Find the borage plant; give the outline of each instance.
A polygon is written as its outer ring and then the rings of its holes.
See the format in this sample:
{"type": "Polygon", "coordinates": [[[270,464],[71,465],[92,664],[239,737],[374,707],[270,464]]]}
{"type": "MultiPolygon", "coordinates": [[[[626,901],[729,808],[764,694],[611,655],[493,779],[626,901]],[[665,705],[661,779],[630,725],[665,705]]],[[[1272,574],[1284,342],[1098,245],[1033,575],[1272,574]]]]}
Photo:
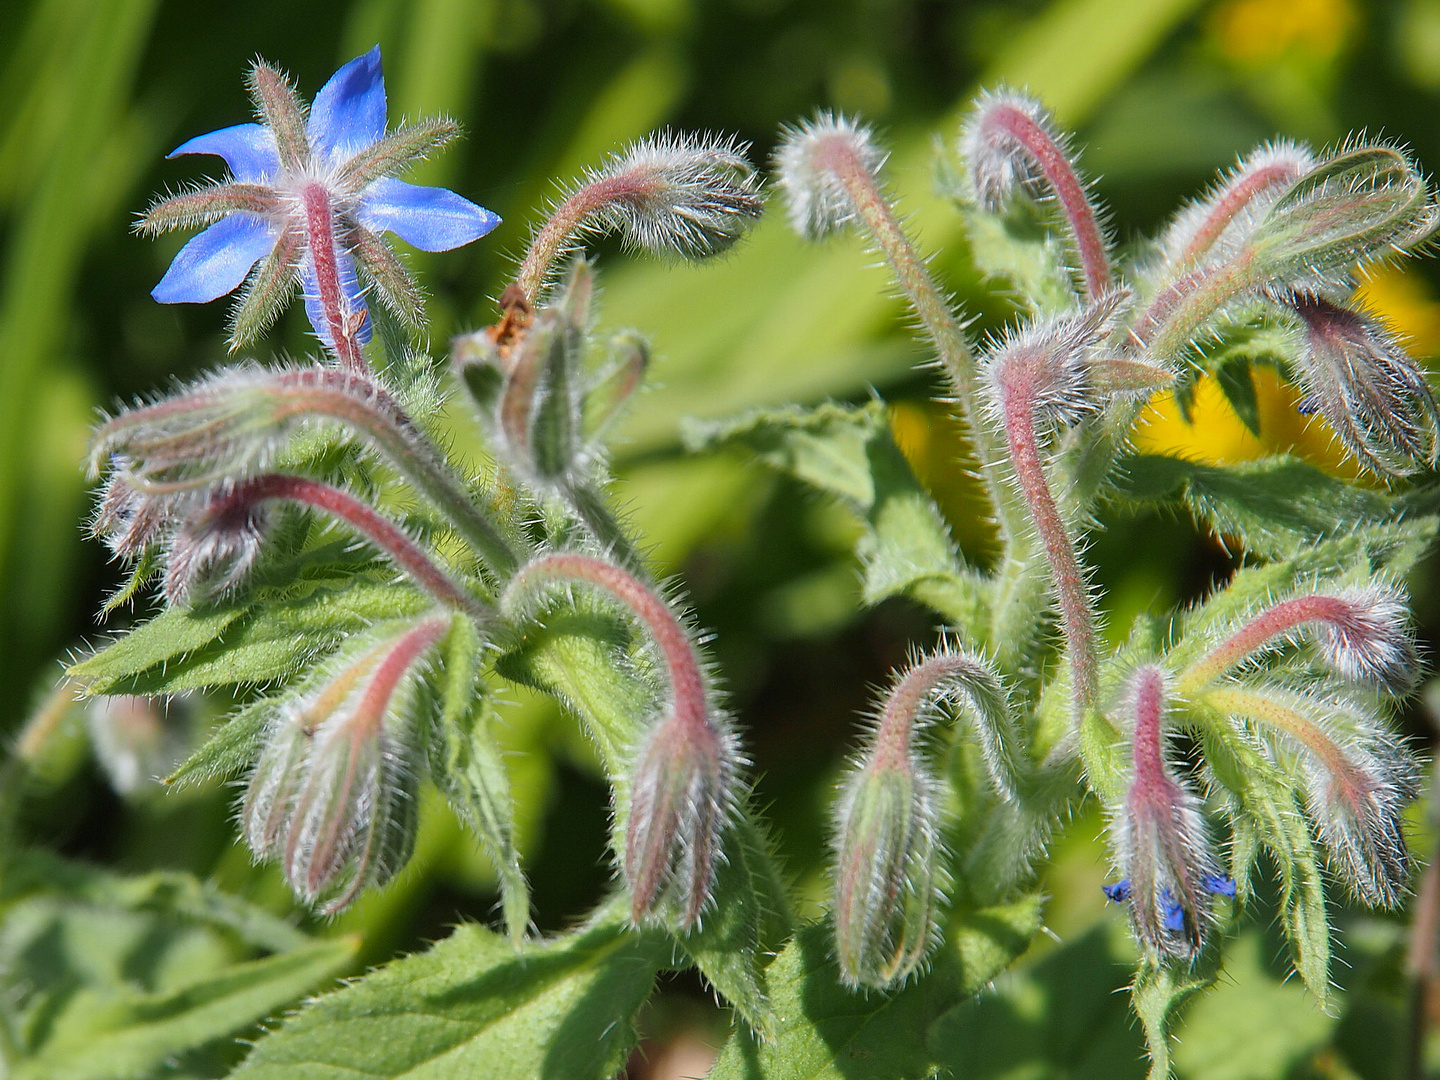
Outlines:
{"type": "Polygon", "coordinates": [[[944,625],[887,689],[835,798],[833,901],[823,922],[799,922],[753,806],[741,739],[678,591],[660,582],[609,501],[606,439],[647,372],[647,343],[632,332],[596,345],[587,237],[608,232],[662,257],[704,258],[730,247],[761,214],[760,184],[738,143],[670,134],[629,147],[574,184],[535,233],[492,326],[457,340],[443,373],[413,345],[425,325],[420,289],[381,234],[440,251],[478,239],[499,219],[457,195],[395,177],[457,134],[446,120],[388,129],[378,49],[342,67],[307,109],[278,70],[257,62],[249,81],[259,120],[194,138],[175,153],[220,156],[230,178],[159,200],[139,221],[142,232],[199,226],[154,292],[160,302],[204,302],[237,290],[231,348],[253,344],[299,287],[322,354],[307,363],[239,364],[105,421],[93,436],[90,466],[104,481],[93,529],[132,570],[111,608],[158,580],[162,611],[80,662],[16,744],[7,790],[4,1054],[19,1076],[219,1075],[230,1060],[213,1048],[345,968],[352,945],[308,937],[181,874],[131,879],[64,862],[14,841],[14,809],[77,687],[158,741],[145,700],[227,688],[243,702],[169,778],[172,785],[244,776],[240,829],[255,859],[275,862],[304,904],[334,914],[402,869],[415,842],[420,785],[432,782],[484,846],[500,875],[504,936],[476,924],[313,1000],[250,1046],[235,1076],[612,1076],[632,1049],[635,1017],[662,971],[695,967],[736,1015],[712,1077],[920,1077],[972,1067],[974,997],[1028,950],[1041,929],[1040,860],[1052,835],[1090,799],[1106,807],[1115,874],[1104,893],[1127,913],[1139,956],[1132,997],[1148,1037],[1153,1076],[1168,1076],[1174,1007],[1217,976],[1227,935],[1257,902],[1257,863],[1267,854],[1295,969],[1322,1003],[1331,1000],[1327,880],[1364,906],[1398,907],[1412,873],[1400,816],[1417,789],[1417,767],[1386,718],[1419,676],[1403,581],[1436,530],[1420,475],[1435,462],[1439,415],[1423,374],[1381,323],[1353,305],[1357,273],[1425,242],[1437,214],[1428,186],[1403,149],[1362,139],[1321,154],[1279,143],[1246,158],[1124,270],[1063,139],[1039,104],[1009,92],[980,99],[943,170],[984,271],[1004,278],[1021,311],[1016,325],[977,348],[900,223],[881,176],[886,153],[863,125],[827,115],[786,132],[775,165],[790,221],[806,237],[858,228],[889,266],[938,360],[1001,540],[993,559],[963,561],[935,504],[896,447],[881,403],[769,411],[687,429],[692,448],[746,447],[854,510],[865,603],[908,596],[944,625]],[[492,732],[498,688],[510,682],[556,696],[594,741],[611,786],[615,892],[574,932],[535,937],[505,768],[492,732]],[[1136,454],[1128,436],[1150,394],[1187,395],[1218,370],[1240,400],[1256,362],[1280,366],[1366,476],[1351,484],[1284,457],[1232,469],[1136,454]],[[1230,581],[1189,610],[1136,622],[1122,648],[1108,647],[1084,546],[1102,508],[1180,505],[1246,555],[1230,581]],[[30,967],[39,941],[81,909],[99,908],[171,951],[177,922],[225,947],[145,992],[113,986],[102,1002],[30,967]],[[439,410],[448,393],[474,409],[494,464],[478,475],[444,444],[439,410]]]}

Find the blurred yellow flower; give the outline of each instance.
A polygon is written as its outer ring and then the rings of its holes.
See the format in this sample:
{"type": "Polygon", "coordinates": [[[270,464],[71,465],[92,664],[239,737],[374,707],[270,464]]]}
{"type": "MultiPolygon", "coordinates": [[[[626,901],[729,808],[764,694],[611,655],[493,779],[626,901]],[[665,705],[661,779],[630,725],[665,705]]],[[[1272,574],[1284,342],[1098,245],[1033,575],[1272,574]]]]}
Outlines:
{"type": "Polygon", "coordinates": [[[1435,299],[1429,285],[1423,277],[1400,266],[1382,266],[1371,269],[1365,276],[1356,294],[1361,306],[1382,318],[1391,330],[1399,334],[1403,343],[1417,360],[1425,361],[1440,353],[1440,302],[1435,299]]]}
{"type": "Polygon", "coordinates": [[[1350,0],[1229,0],[1214,9],[1210,22],[1211,37],[1227,57],[1240,63],[1262,65],[1290,55],[1322,61],[1335,57],[1340,51],[1357,20],[1357,13],[1350,0]]]}

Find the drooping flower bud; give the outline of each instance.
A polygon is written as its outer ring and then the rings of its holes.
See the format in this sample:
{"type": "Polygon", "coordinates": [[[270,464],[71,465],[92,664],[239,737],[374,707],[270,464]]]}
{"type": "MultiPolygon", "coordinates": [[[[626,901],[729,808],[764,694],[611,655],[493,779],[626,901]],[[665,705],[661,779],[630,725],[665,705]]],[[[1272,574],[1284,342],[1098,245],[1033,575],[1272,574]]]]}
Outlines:
{"type": "Polygon", "coordinates": [[[278,858],[290,885],[303,900],[330,915],[350,905],[363,887],[385,883],[408,860],[416,829],[420,759],[416,688],[421,662],[450,626],[449,616],[435,615],[400,627],[388,626],[347,649],[272,719],[249,785],[242,815],[245,837],[258,859],[278,858]]]}
{"type": "Polygon", "coordinates": [[[223,595],[237,588],[246,578],[261,553],[270,518],[268,508],[262,500],[251,497],[249,484],[241,484],[223,492],[189,516],[170,537],[167,545],[163,586],[166,599],[174,605],[200,598],[223,595]]]}
{"type": "Polygon", "coordinates": [[[1258,657],[1267,650],[1295,640],[1302,631],[1310,631],[1325,662],[1343,679],[1403,694],[1412,686],[1420,668],[1403,597],[1394,587],[1374,582],[1331,592],[1302,593],[1277,602],[1240,624],[1220,643],[1184,671],[1180,681],[1183,689],[1194,690],[1216,680],[1233,668],[1258,657]]]}
{"type": "Polygon", "coordinates": [[[131,480],[128,460],[118,456],[112,461],[109,473],[99,495],[95,512],[89,524],[89,534],[105,543],[117,559],[129,561],[158,546],[173,526],[176,509],[176,500],[157,495],[147,495],[136,489],[131,480]]]}
{"type": "Polygon", "coordinates": [[[855,192],[847,180],[852,174],[862,174],[870,185],[876,184],[888,155],[875,141],[872,129],[840,114],[824,112],[815,119],[782,131],[782,142],[775,155],[775,166],[793,229],[804,238],[817,239],[846,226],[857,216],[855,192]]]}
{"type": "Polygon", "coordinates": [[[1396,908],[1403,901],[1414,864],[1404,839],[1403,810],[1419,791],[1419,771],[1411,756],[1393,740],[1372,714],[1373,705],[1354,702],[1345,694],[1226,683],[1205,690],[1204,701],[1217,711],[1248,720],[1267,736],[1278,754],[1293,759],[1292,766],[1304,779],[1307,810],[1329,858],[1330,868],[1358,901],[1375,907],[1396,908]]]}
{"type": "Polygon", "coordinates": [[[1050,113],[1037,101],[1022,94],[1003,90],[981,95],[961,134],[960,153],[968,168],[976,204],[997,212],[1020,186],[1036,199],[1054,198],[1066,222],[1082,271],[1087,295],[1094,303],[1110,288],[1108,242],[1101,227],[1099,211],[1087,184],[1080,178],[1066,137],[1057,129],[1050,113]]]}
{"type": "Polygon", "coordinates": [[[1440,448],[1440,410],[1423,372],[1378,319],[1305,293],[1290,298],[1285,305],[1299,318],[1303,329],[1302,347],[1297,356],[1298,373],[1308,407],[1322,414],[1345,446],[1363,467],[1381,475],[1406,474],[1434,464],[1440,448]]]}
{"type": "Polygon", "coordinates": [[[582,236],[616,232],[628,246],[667,258],[704,259],[729,249],[758,219],[763,207],[758,178],[746,157],[749,145],[721,136],[670,132],[649,137],[612,156],[602,168],[592,170],[568,192],[533,238],[516,280],[523,299],[533,304],[556,262],[575,249],[582,236]]]}
{"type": "Polygon", "coordinates": [[[952,700],[972,720],[990,778],[1002,796],[1013,797],[1017,786],[1017,737],[1006,694],[997,676],[982,660],[948,647],[930,656],[917,658],[896,681],[880,710],[874,730],[841,786],[834,837],[836,868],[834,922],[842,977],[851,986],[884,987],[906,979],[922,962],[939,935],[938,912],[942,902],[946,875],[939,863],[938,785],[923,748],[925,729],[933,722],[939,701],[952,700]]]}
{"type": "Polygon", "coordinates": [[[1166,758],[1165,718],[1168,694],[1165,673],[1155,666],[1139,667],[1130,681],[1128,710],[1133,721],[1131,782],[1124,803],[1114,814],[1111,831],[1123,879],[1106,890],[1112,901],[1128,901],[1135,936],[1154,955],[1193,959],[1203,948],[1213,920],[1210,904],[1211,895],[1234,895],[1234,884],[1218,872],[1198,799],[1177,776],[1166,758]]]}
{"type": "Polygon", "coordinates": [[[1314,157],[1308,148],[1283,139],[1260,147],[1239,161],[1206,196],[1182,210],[1160,241],[1166,264],[1174,269],[1206,259],[1229,257],[1259,220],[1265,209],[1314,166],[1314,157]]]}
{"type": "Polygon", "coordinates": [[[716,862],[721,856],[721,838],[734,811],[736,779],[743,761],[728,718],[716,702],[697,647],[685,625],[665,599],[631,573],[601,558],[573,553],[541,555],[519,571],[502,597],[502,610],[511,615],[524,611],[547,586],[562,583],[586,584],[609,594],[627,607],[648,632],[666,676],[666,695],[657,717],[640,738],[629,767],[629,806],[616,807],[625,824],[622,871],[631,897],[631,919],[638,924],[655,921],[670,911],[682,931],[696,926],[710,900],[716,862]]]}
{"type": "Polygon", "coordinates": [[[84,716],[96,757],[115,791],[123,796],[135,793],[147,783],[167,774],[183,759],[189,748],[189,723],[185,703],[128,695],[100,695],[85,700],[84,716]]]}
{"type": "Polygon", "coordinates": [[[1110,368],[1096,369],[1104,363],[1096,351],[1114,329],[1118,314],[1129,294],[1116,290],[1080,313],[1036,319],[1004,337],[991,349],[987,365],[991,410],[998,426],[1008,428],[1013,413],[1022,409],[1041,424],[1072,423],[1101,409],[1109,400],[1107,392],[1134,390],[1125,380],[1125,367],[1116,369],[1119,379],[1109,378],[1110,368]],[[1096,374],[1105,374],[1104,386],[1096,374]]]}

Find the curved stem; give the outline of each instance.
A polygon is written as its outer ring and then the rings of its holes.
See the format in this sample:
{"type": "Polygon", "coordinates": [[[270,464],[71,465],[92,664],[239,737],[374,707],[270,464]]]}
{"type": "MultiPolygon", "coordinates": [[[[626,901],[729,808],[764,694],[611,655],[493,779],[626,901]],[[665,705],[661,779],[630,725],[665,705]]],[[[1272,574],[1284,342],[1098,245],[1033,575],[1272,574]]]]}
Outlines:
{"type": "Polygon", "coordinates": [[[1178,686],[1182,693],[1191,693],[1218,679],[1227,671],[1275,639],[1309,623],[1342,623],[1353,614],[1356,605],[1342,598],[1315,594],[1293,598],[1276,604],[1262,612],[1182,672],[1178,686]]]}
{"type": "Polygon", "coordinates": [[[986,123],[996,125],[1005,137],[1020,145],[1039,168],[1059,202],[1079,255],[1089,298],[1096,301],[1110,285],[1110,271],[1105,242],[1086,191],[1064,151],[1034,118],[1021,108],[1001,103],[987,113],[986,123]]]}
{"type": "Polygon", "coordinates": [[[889,265],[896,280],[924,328],[954,389],[964,427],[979,459],[982,479],[1008,545],[1024,530],[1023,511],[1015,505],[1006,487],[1004,458],[989,431],[978,419],[979,395],[977,365],[958,320],[900,224],[872,174],[847,139],[827,139],[816,152],[818,161],[841,182],[855,207],[855,211],[889,265]]]}
{"type": "Polygon", "coordinates": [[[1051,567],[1072,674],[1075,723],[1098,707],[1098,632],[1090,594],[1075,547],[1051,493],[1037,439],[1032,403],[1023,389],[1002,387],[1004,428],[1016,476],[1051,567]]]}
{"type": "Polygon", "coordinates": [[[484,626],[493,620],[490,608],[458,584],[442,569],[401,529],[386,517],[348,493],[326,483],[292,475],[275,473],[260,475],[240,483],[211,502],[211,512],[226,514],[265,501],[289,501],[319,509],[343,521],[383,551],[423,589],[438,600],[464,612],[484,626]]]}

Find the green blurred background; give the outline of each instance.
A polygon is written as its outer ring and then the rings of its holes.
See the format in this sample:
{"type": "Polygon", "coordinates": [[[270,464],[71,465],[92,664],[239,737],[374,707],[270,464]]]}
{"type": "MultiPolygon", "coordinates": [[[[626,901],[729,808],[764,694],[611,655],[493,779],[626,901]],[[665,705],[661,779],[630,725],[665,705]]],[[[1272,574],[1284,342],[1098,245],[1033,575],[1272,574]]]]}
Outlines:
{"type": "MultiPolygon", "coordinates": [[[[433,345],[494,318],[492,302],[554,185],[628,140],[663,126],[736,132],[766,160],[780,126],[829,107],[873,120],[893,148],[892,182],[922,241],[983,330],[1011,314],[969,271],[958,216],[930,192],[935,134],[952,146],[960,114],[980,85],[1028,86],[1073,127],[1122,245],[1131,245],[1240,152],[1278,134],[1325,144],[1359,128],[1404,138],[1425,163],[1440,164],[1440,0],[1082,0],[948,3],[934,0],[292,0],[6,0],[0,7],[0,497],[0,731],[13,730],[71,648],[102,633],[92,614],[118,576],[81,532],[88,501],[79,463],[95,412],[224,362],[224,305],[159,307],[147,295],[184,238],[137,239],[128,227],[153,194],[193,181],[218,162],[162,157],[187,137],[246,119],[243,73],[257,54],[290,69],[307,98],[342,61],[381,43],[393,118],[446,112],[464,123],[467,140],[411,178],[451,187],[502,214],[505,225],[471,249],[413,259],[432,293],[433,345]]],[[[873,386],[898,405],[895,430],[971,551],[987,541],[954,477],[955,439],[927,401],[935,391],[884,278],[854,240],[807,248],[774,215],[736,253],[708,266],[661,266],[602,249],[602,327],[636,326],[654,336],[656,387],[639,402],[618,451],[620,493],[663,569],[683,575],[733,697],[789,869],[812,900],[820,891],[827,798],[858,709],[911,642],[931,640],[932,618],[898,603],[861,615],[850,550],[855,527],[843,512],[737,459],[684,457],[676,433],[681,415],[722,416],[753,404],[865,397],[873,386]]],[[[582,913],[605,885],[605,789],[575,728],[542,703],[518,698],[507,729],[541,927],[558,928],[582,913]]],[[[253,869],[231,838],[227,790],[119,801],[83,764],[61,794],[34,814],[34,830],[69,851],[133,868],[182,866],[286,911],[290,903],[273,872],[253,869]]],[[[490,871],[447,815],[431,807],[414,869],[335,924],[364,932],[368,962],[434,937],[455,919],[485,917],[493,900],[490,871]]],[[[1092,548],[1117,634],[1134,614],[1194,597],[1229,565],[1222,547],[1181,522],[1115,520],[1092,548]]],[[[1146,421],[1149,444],[1233,461],[1298,441],[1331,467],[1323,442],[1302,434],[1282,390],[1272,391],[1276,424],[1255,441],[1220,410],[1192,430],[1160,408],[1146,421]]],[[[1103,918],[1098,816],[1086,818],[1058,846],[1049,923],[1064,936],[1103,918]]],[[[1369,298],[1412,336],[1420,356],[1440,352],[1433,268],[1420,264],[1368,284],[1369,298]]],[[[301,354],[311,346],[297,310],[256,355],[301,354]]],[[[1413,583],[1424,636],[1434,646],[1440,599],[1432,574],[1413,583]]],[[[1319,1068],[1333,1033],[1325,1027],[1304,1067],[1319,1068]]],[[[1418,743],[1430,739],[1418,712],[1405,720],[1418,743]]],[[[1396,1076],[1385,1061],[1358,1075],[1396,1076]]]]}

